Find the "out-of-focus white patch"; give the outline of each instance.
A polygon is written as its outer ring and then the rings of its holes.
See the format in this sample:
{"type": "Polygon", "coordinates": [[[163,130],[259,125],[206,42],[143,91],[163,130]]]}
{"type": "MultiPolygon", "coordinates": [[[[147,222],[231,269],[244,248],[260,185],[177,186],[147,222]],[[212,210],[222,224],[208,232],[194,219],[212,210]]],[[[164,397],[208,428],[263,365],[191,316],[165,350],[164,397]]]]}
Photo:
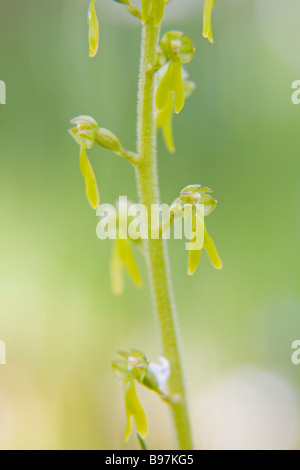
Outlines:
{"type": "MultiPolygon", "coordinates": [[[[178,20],[179,19],[191,17],[197,12],[201,13],[203,10],[204,0],[173,0],[166,5],[165,22],[178,20]]],[[[125,22],[133,22],[137,23],[138,20],[128,13],[126,11],[122,5],[117,3],[112,0],[107,1],[103,3],[102,8],[110,17],[112,17],[118,21],[125,22]]],[[[139,2],[133,0],[132,3],[136,5],[140,4],[139,2]]]]}
{"type": "Polygon", "coordinates": [[[293,450],[300,442],[299,392],[294,389],[286,380],[274,374],[251,367],[243,367],[232,371],[220,377],[200,395],[196,406],[197,438],[198,446],[206,450],[293,450]]]}
{"type": "Polygon", "coordinates": [[[265,41],[272,50],[273,54],[286,64],[295,68],[299,67],[299,54],[300,32],[299,26],[300,10],[300,4],[299,0],[290,0],[286,1],[280,0],[256,0],[259,23],[261,28],[261,33],[265,41]]]}
{"type": "Polygon", "coordinates": [[[165,385],[170,375],[170,368],[169,361],[165,358],[160,356],[159,360],[159,364],[154,363],[150,363],[149,366],[149,370],[155,377],[157,383],[159,387],[160,388],[165,385]]]}

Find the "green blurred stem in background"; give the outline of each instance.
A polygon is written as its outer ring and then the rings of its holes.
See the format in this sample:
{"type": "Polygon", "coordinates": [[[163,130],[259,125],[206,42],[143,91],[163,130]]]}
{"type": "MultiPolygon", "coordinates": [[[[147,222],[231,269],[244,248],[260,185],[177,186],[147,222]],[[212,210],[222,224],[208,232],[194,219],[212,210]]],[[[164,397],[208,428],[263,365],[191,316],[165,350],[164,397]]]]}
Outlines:
{"type": "MultiPolygon", "coordinates": [[[[169,264],[165,241],[161,239],[156,240],[148,237],[147,246],[147,257],[150,280],[154,303],[163,350],[163,354],[170,362],[171,375],[169,381],[169,391],[171,395],[177,395],[181,398],[171,406],[179,449],[191,450],[193,446],[183,373],[175,306],[173,299],[172,287],[169,272],[169,264]]],[[[143,27],[141,53],[140,76],[138,99],[138,120],[137,124],[138,142],[138,152],[141,158],[140,163],[136,166],[136,171],[140,200],[148,209],[150,228],[151,204],[158,204],[160,199],[158,185],[156,146],[156,136],[154,91],[155,79],[153,67],[156,59],[156,48],[158,41],[160,28],[155,26],[152,21],[148,21],[143,27]]]]}

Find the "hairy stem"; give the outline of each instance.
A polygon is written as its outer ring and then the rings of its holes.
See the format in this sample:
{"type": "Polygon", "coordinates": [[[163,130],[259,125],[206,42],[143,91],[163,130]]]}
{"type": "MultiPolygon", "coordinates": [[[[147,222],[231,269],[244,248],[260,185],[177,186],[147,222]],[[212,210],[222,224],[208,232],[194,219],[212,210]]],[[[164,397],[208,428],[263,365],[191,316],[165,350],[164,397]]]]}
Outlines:
{"type": "MultiPolygon", "coordinates": [[[[169,263],[165,243],[162,239],[155,240],[148,237],[147,246],[147,258],[152,292],[164,357],[170,361],[171,375],[169,381],[169,393],[180,397],[177,403],[171,405],[176,435],[179,449],[188,450],[193,448],[192,438],[188,412],[183,374],[175,307],[169,273],[169,263]]],[[[138,152],[141,158],[140,162],[136,167],[136,171],[140,202],[147,207],[149,220],[149,230],[151,225],[151,204],[160,204],[157,170],[155,113],[154,102],[154,75],[152,66],[155,62],[156,50],[159,34],[159,27],[155,27],[152,22],[147,22],[143,27],[141,51],[140,77],[138,99],[138,123],[137,127],[138,137],[138,152]]]]}

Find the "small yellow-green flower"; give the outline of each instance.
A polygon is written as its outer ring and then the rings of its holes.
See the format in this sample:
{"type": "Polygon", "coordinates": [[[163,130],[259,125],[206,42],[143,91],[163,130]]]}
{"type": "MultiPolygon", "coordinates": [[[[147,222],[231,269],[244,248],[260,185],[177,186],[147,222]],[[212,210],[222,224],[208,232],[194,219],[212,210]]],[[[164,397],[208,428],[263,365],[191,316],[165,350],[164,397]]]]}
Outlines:
{"type": "MultiPolygon", "coordinates": [[[[168,103],[164,110],[157,112],[156,124],[157,130],[161,129],[162,131],[166,147],[170,153],[175,153],[175,148],[173,132],[173,118],[175,111],[175,103],[174,94],[171,94],[168,99],[168,103]]],[[[185,99],[191,95],[195,88],[195,84],[188,80],[188,75],[184,69],[182,71],[183,79],[183,83],[184,93],[185,99]]],[[[158,79],[162,80],[166,72],[165,65],[158,73],[158,79]]]]}
{"type": "Polygon", "coordinates": [[[88,14],[89,36],[89,57],[93,58],[94,57],[95,57],[98,51],[99,43],[99,24],[98,20],[95,5],[95,1],[97,0],[91,0],[91,2],[88,10],[88,14]]]}
{"type": "Polygon", "coordinates": [[[146,22],[150,20],[153,20],[154,25],[157,26],[161,23],[162,20],[164,15],[165,5],[165,0],[142,0],[142,16],[143,22],[146,22]]]}
{"type": "Polygon", "coordinates": [[[134,16],[140,19],[142,19],[142,14],[140,10],[133,5],[132,4],[130,0],[114,0],[114,1],[123,5],[129,13],[130,13],[134,16]]]}
{"type": "Polygon", "coordinates": [[[71,123],[75,126],[68,131],[80,148],[80,165],[81,171],[85,179],[86,191],[89,201],[94,209],[99,203],[99,193],[94,173],[86,154],[86,149],[91,149],[96,144],[103,148],[113,151],[116,154],[123,157],[134,164],[138,159],[138,155],[132,152],[129,152],[123,148],[117,136],[107,129],[103,128],[100,128],[94,118],[84,115],[80,115],[72,120],[71,123]]]}
{"type": "Polygon", "coordinates": [[[172,94],[174,97],[175,112],[178,113],[182,110],[185,102],[185,97],[182,70],[182,65],[190,62],[194,55],[195,50],[192,42],[190,38],[186,36],[181,32],[176,31],[172,31],[165,34],[159,44],[158,59],[161,65],[168,61],[167,70],[159,84],[156,94],[156,106],[159,111],[164,111],[169,104],[169,99],[172,94]]]}
{"type": "Polygon", "coordinates": [[[204,9],[203,30],[203,37],[209,40],[209,42],[214,43],[213,35],[212,30],[212,11],[215,5],[215,0],[205,0],[204,9]]]}

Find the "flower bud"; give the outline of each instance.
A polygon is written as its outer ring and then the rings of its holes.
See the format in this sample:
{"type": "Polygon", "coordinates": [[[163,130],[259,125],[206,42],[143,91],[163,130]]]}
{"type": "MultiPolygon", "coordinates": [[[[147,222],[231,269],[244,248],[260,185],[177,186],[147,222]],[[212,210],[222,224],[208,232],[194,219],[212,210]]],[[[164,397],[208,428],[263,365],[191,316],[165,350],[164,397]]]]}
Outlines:
{"type": "Polygon", "coordinates": [[[165,144],[170,153],[175,153],[175,147],[173,133],[173,129],[172,125],[174,110],[174,96],[170,96],[166,108],[162,111],[158,112],[156,121],[156,125],[157,129],[162,129],[165,144]]]}

